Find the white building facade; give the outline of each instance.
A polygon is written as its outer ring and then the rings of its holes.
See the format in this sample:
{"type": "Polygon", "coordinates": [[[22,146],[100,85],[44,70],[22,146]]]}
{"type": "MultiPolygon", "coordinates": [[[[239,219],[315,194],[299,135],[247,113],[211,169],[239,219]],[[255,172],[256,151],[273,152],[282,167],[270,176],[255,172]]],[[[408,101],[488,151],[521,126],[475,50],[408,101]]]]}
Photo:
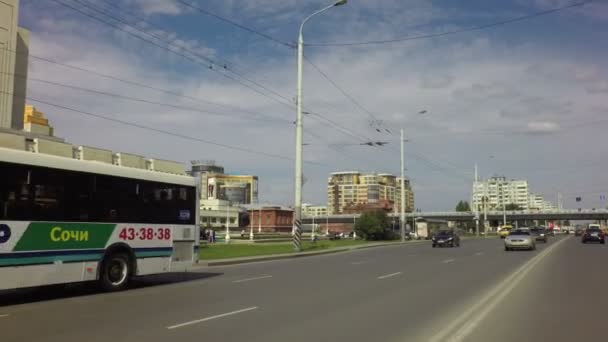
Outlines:
{"type": "Polygon", "coordinates": [[[484,207],[484,198],[487,206],[487,210],[502,210],[503,206],[516,205],[523,210],[550,210],[555,209],[552,203],[544,199],[543,195],[529,192],[529,185],[527,180],[509,180],[505,177],[493,177],[484,181],[475,182],[473,186],[472,209],[476,208],[481,212],[484,207]]]}

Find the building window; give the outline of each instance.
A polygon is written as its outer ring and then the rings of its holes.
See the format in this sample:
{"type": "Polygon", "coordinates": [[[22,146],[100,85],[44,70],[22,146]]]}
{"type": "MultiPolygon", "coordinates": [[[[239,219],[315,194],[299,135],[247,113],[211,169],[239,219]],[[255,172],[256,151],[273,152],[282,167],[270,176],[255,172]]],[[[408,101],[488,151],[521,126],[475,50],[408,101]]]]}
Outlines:
{"type": "Polygon", "coordinates": [[[211,223],[217,223],[217,218],[215,217],[211,217],[211,223]]]}

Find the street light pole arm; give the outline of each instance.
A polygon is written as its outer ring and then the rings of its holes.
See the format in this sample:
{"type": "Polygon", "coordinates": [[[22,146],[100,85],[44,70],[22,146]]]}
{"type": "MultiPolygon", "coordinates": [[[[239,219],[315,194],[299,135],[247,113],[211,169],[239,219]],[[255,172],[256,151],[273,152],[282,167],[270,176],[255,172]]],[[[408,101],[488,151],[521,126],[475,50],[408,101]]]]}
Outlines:
{"type": "Polygon", "coordinates": [[[303,28],[307,21],[311,19],[313,17],[331,8],[336,6],[336,4],[334,3],[332,4],[327,6],[313,13],[305,18],[302,22],[299,29],[299,39],[301,39],[303,35],[303,28]]]}

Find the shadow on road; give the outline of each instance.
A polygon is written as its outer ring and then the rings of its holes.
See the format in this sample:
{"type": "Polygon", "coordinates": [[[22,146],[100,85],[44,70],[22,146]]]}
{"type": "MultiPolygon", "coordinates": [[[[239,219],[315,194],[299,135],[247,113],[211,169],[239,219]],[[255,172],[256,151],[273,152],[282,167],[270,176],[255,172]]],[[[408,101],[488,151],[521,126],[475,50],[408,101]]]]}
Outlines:
{"type": "MultiPolygon", "coordinates": [[[[83,282],[85,283],[64,284],[14,290],[0,291],[0,307],[14,305],[24,304],[62,299],[85,296],[96,295],[105,293],[98,288],[94,282],[83,282]]],[[[168,285],[211,278],[222,275],[224,273],[169,273],[140,277],[133,279],[129,288],[127,291],[136,291],[140,289],[157,286],[168,285]]]]}

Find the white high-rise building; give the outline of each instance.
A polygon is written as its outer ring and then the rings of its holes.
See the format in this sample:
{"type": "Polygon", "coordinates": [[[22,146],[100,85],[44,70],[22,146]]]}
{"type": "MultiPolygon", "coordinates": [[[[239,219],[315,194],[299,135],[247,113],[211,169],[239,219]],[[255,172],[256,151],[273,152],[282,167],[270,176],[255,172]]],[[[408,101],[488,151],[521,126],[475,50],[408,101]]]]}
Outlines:
{"type": "Polygon", "coordinates": [[[488,210],[502,210],[503,206],[516,205],[523,210],[529,209],[529,203],[530,199],[528,183],[526,180],[507,180],[506,177],[493,177],[488,180],[476,182],[473,187],[472,208],[478,207],[480,212],[483,207],[483,198],[486,197],[487,206],[488,210]]]}

